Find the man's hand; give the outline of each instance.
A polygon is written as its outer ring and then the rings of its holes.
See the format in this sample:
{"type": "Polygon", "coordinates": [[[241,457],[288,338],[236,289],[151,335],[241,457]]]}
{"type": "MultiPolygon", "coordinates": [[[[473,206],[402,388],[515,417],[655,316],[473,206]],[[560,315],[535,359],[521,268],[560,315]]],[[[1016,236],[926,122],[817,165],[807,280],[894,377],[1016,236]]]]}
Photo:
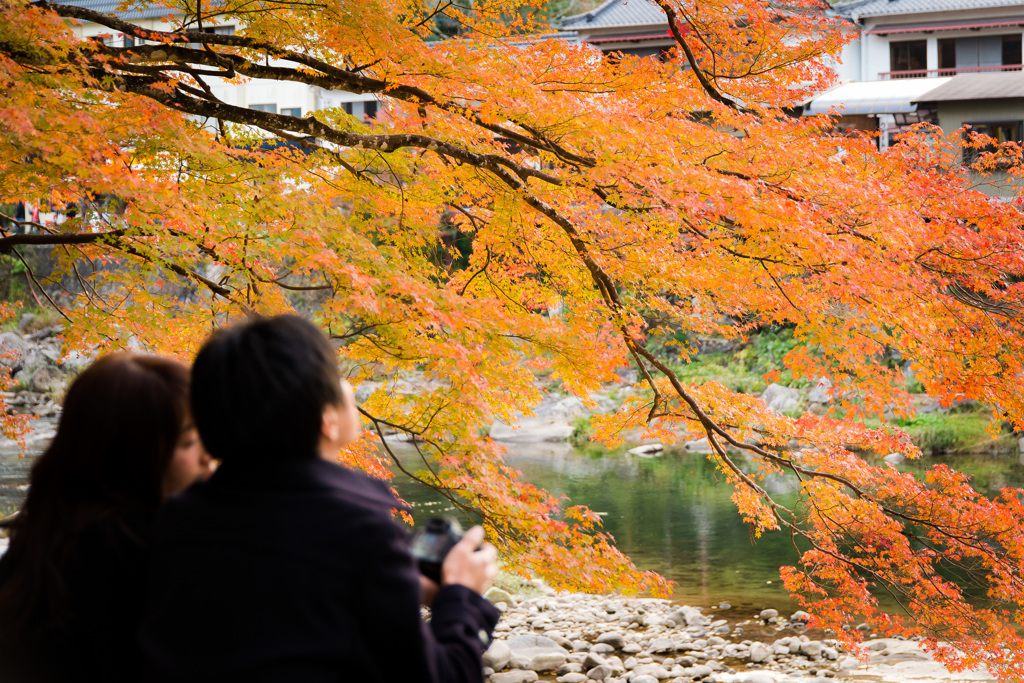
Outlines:
{"type": "Polygon", "coordinates": [[[489,587],[497,572],[496,560],[497,552],[493,545],[483,542],[485,531],[480,525],[469,529],[447,555],[442,566],[442,585],[459,584],[466,586],[481,594],[489,587]]]}

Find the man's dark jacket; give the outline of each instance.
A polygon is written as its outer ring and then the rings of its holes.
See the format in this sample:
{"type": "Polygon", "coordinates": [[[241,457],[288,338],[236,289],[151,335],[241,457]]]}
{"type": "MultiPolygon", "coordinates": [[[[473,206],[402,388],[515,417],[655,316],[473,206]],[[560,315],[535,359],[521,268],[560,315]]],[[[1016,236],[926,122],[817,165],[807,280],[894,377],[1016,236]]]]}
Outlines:
{"type": "Polygon", "coordinates": [[[146,612],[140,636],[150,681],[315,683],[323,681],[481,683],[481,655],[499,615],[495,608],[468,587],[444,586],[435,597],[430,623],[421,620],[419,578],[402,528],[392,520],[392,510],[399,505],[385,485],[362,474],[312,456],[305,459],[239,467],[227,462],[208,482],[197,484],[164,506],[156,526],[146,612]]]}

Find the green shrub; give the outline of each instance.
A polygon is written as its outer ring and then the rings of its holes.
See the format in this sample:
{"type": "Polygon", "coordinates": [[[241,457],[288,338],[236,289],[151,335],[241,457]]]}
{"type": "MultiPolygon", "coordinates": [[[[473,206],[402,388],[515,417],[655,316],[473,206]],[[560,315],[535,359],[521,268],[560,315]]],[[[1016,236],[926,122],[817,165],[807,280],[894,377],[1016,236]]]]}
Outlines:
{"type": "Polygon", "coordinates": [[[593,428],[589,416],[580,416],[572,421],[573,431],[569,439],[572,444],[578,448],[582,447],[590,443],[590,439],[593,433],[593,428]]]}

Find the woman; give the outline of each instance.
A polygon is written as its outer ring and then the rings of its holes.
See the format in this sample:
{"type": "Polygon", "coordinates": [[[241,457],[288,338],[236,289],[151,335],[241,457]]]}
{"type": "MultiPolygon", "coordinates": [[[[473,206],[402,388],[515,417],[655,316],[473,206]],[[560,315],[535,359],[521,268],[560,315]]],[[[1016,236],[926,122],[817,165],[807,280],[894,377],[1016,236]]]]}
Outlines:
{"type": "Polygon", "coordinates": [[[10,548],[0,563],[0,681],[136,681],[140,676],[140,657],[134,638],[141,614],[148,556],[147,541],[155,515],[166,497],[211,474],[212,463],[201,447],[188,411],[189,370],[182,363],[166,358],[119,352],[97,360],[76,379],[66,394],[62,416],[54,440],[32,467],[28,497],[11,526],[10,548]]]}

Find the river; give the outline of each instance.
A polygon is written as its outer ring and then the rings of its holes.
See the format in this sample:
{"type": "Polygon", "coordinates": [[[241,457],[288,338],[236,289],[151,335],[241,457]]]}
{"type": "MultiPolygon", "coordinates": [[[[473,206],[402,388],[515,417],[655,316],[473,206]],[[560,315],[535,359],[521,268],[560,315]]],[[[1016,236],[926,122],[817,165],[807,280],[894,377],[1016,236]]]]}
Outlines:
{"type": "MultiPolygon", "coordinates": [[[[674,599],[686,604],[711,608],[724,601],[747,612],[768,608],[796,610],[779,581],[779,566],[794,563],[798,557],[786,534],[770,532],[754,542],[730,499],[732,490],[704,455],[672,449],[655,458],[581,452],[566,444],[543,443],[539,444],[516,444],[509,449],[506,461],[520,470],[526,480],[602,514],[604,529],[614,536],[618,545],[640,568],[655,571],[676,582],[674,599]]],[[[1024,487],[1024,467],[1015,453],[996,455],[947,456],[940,461],[973,474],[976,488],[989,495],[1006,486],[1024,487]]],[[[25,495],[32,456],[40,451],[53,424],[42,420],[28,456],[20,457],[16,448],[0,448],[0,512],[7,514],[15,509],[25,495]]],[[[401,496],[414,507],[416,521],[449,511],[438,494],[397,476],[394,483],[401,496]]],[[[920,472],[941,458],[927,457],[900,465],[901,469],[920,472]]],[[[792,497],[782,482],[772,482],[782,502],[792,497]]],[[[395,446],[400,458],[412,457],[412,447],[400,444],[395,446]]]]}
{"type": "MultiPolygon", "coordinates": [[[[656,571],[676,583],[673,597],[677,602],[709,608],[726,602],[746,613],[772,607],[787,615],[797,608],[780,583],[779,566],[794,564],[799,557],[786,533],[768,533],[754,541],[731,500],[733,490],[704,454],[670,449],[659,457],[647,458],[617,454],[598,455],[579,451],[566,444],[511,444],[506,461],[520,470],[526,480],[602,514],[604,529],[615,537],[618,548],[632,558],[639,568],[656,571]]],[[[1024,487],[1024,467],[1016,453],[927,457],[900,465],[901,470],[920,473],[939,461],[972,474],[976,488],[989,495],[1005,487],[1024,487]]],[[[396,489],[413,507],[417,523],[441,511],[449,511],[438,494],[396,478],[396,489]]],[[[794,500],[786,481],[772,480],[765,483],[783,505],[794,500]]],[[[397,451],[400,458],[411,453],[407,445],[397,451]]]]}

